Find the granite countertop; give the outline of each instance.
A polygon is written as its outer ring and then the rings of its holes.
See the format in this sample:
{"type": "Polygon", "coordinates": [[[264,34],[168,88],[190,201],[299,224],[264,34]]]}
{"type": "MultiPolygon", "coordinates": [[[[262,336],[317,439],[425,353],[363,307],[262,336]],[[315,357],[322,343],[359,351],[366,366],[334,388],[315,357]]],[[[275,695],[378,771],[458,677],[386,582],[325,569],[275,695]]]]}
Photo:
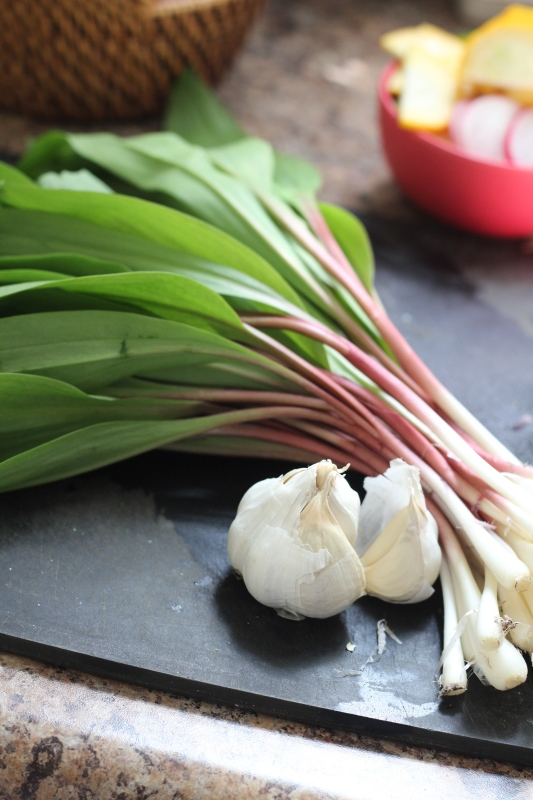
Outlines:
{"type": "Polygon", "coordinates": [[[238,800],[260,797],[269,800],[323,800],[426,797],[436,800],[482,797],[486,800],[499,800],[503,797],[528,798],[533,795],[530,769],[484,761],[303,725],[207,703],[166,695],[43,665],[14,656],[0,656],[0,797],[9,800],[131,800],[188,800],[234,798],[238,800]]]}
{"type": "MultiPolygon", "coordinates": [[[[0,654],[0,798],[102,800],[232,798],[348,798],[429,797],[436,799],[533,797],[533,769],[474,759],[368,737],[306,726],[205,702],[178,697],[49,666],[16,655],[0,654]]],[[[271,0],[243,52],[219,93],[249,131],[268,138],[280,149],[302,155],[317,164],[326,179],[321,197],[359,211],[373,221],[416,224],[417,214],[395,189],[381,154],[375,120],[375,89],[378,73],[387,60],[376,45],[380,33],[398,26],[428,20],[451,28],[456,22],[445,2],[428,1],[349,0],[271,0]]],[[[49,128],[48,123],[0,113],[0,151],[16,157],[27,138],[49,128]]],[[[499,291],[497,275],[491,284],[490,273],[484,284],[488,302],[515,304],[516,298],[499,291]]],[[[124,133],[157,128],[157,119],[142,123],[100,126],[124,133]]],[[[524,302],[524,323],[529,312],[524,302]]]]}

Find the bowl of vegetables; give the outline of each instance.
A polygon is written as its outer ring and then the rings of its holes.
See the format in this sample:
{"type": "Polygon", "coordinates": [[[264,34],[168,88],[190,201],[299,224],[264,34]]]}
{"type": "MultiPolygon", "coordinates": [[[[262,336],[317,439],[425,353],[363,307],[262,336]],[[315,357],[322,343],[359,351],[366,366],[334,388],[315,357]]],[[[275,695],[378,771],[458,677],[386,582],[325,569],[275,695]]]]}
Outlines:
{"type": "Polygon", "coordinates": [[[379,84],[380,125],[384,151],[395,178],[406,195],[420,207],[447,223],[478,234],[509,238],[533,235],[533,9],[513,6],[463,40],[430,25],[396,31],[383,37],[382,44],[396,59],[383,70],[379,84]],[[519,68],[515,56],[521,41],[529,38],[530,46],[519,68]],[[512,63],[506,67],[505,58],[494,68],[494,50],[505,51],[507,47],[512,63]]]}

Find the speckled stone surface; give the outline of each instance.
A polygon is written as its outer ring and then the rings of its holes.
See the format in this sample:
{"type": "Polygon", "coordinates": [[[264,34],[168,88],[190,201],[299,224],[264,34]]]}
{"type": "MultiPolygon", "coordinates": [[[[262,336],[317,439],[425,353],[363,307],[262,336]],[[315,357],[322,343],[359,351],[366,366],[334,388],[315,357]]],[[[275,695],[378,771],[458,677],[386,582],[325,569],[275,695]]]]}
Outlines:
{"type": "Polygon", "coordinates": [[[47,800],[116,800],[157,798],[161,800],[242,799],[261,797],[271,800],[369,799],[426,797],[436,800],[482,797],[486,800],[533,797],[533,770],[450,755],[344,733],[313,728],[193,700],[189,700],[58,669],[13,656],[0,656],[0,798],[47,800]]]}
{"type": "MultiPolygon", "coordinates": [[[[533,798],[533,770],[299,725],[210,704],[162,694],[43,665],[11,655],[0,655],[0,800],[147,800],[188,800],[261,797],[274,800],[409,798],[453,800],[464,798],[533,798]]],[[[379,34],[394,27],[426,20],[452,28],[457,22],[444,2],[416,0],[272,0],[220,94],[250,132],[269,138],[280,149],[312,159],[325,175],[323,198],[383,217],[406,217],[413,213],[394,187],[381,154],[375,119],[375,86],[386,57],[376,46],[379,34]]],[[[16,156],[28,138],[49,128],[51,124],[0,113],[0,152],[16,156]]],[[[124,134],[158,127],[156,119],[138,125],[98,125],[124,134]]]]}

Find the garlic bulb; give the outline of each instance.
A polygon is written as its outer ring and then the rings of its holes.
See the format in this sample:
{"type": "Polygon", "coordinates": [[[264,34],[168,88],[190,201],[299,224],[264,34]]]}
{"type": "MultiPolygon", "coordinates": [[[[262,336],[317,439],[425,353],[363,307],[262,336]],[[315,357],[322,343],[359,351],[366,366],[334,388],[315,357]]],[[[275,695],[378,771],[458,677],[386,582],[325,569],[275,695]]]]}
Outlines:
{"type": "Polygon", "coordinates": [[[436,522],[427,509],[420,482],[418,470],[399,459],[394,459],[385,474],[374,478],[367,478],[364,483],[367,493],[362,503],[359,526],[359,535],[356,548],[365,569],[367,593],[391,602],[402,603],[414,603],[428,598],[434,591],[432,587],[439,573],[441,558],[436,522]]]}
{"type": "Polygon", "coordinates": [[[285,616],[300,620],[303,616],[324,618],[341,612],[365,592],[365,580],[363,568],[355,550],[360,503],[358,495],[349,486],[342,473],[330,461],[322,461],[307,468],[297,469],[275,479],[267,479],[253,485],[242,498],[228,535],[228,551],[231,563],[242,576],[248,590],[259,602],[277,609],[285,616]]]}

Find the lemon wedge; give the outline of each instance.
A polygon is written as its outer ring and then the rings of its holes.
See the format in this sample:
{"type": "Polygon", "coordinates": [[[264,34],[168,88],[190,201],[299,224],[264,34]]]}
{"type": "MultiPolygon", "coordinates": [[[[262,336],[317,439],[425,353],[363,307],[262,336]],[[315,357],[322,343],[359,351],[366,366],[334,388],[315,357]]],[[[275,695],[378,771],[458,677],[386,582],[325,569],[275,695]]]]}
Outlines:
{"type": "Polygon", "coordinates": [[[520,5],[511,5],[503,12],[490,20],[472,33],[465,41],[466,50],[461,80],[463,94],[468,95],[495,90],[504,91],[520,103],[533,104],[533,8],[520,5]]]}
{"type": "Polygon", "coordinates": [[[402,62],[402,66],[392,74],[387,88],[392,94],[399,95],[399,122],[402,127],[437,131],[446,128],[450,120],[453,106],[457,96],[458,82],[464,54],[464,43],[460,38],[428,23],[417,26],[399,29],[386,34],[380,40],[381,47],[402,62]]]}
{"type": "Polygon", "coordinates": [[[457,95],[458,81],[463,53],[456,52],[453,56],[437,57],[422,47],[416,46],[409,51],[403,62],[403,84],[399,104],[399,123],[402,127],[435,131],[443,130],[448,126],[457,95]]]}
{"type": "Polygon", "coordinates": [[[459,51],[463,54],[463,44],[462,40],[440,28],[428,23],[424,23],[417,26],[397,29],[383,35],[380,39],[380,47],[398,60],[404,60],[413,48],[421,48],[436,58],[443,58],[452,57],[459,51]]]}

